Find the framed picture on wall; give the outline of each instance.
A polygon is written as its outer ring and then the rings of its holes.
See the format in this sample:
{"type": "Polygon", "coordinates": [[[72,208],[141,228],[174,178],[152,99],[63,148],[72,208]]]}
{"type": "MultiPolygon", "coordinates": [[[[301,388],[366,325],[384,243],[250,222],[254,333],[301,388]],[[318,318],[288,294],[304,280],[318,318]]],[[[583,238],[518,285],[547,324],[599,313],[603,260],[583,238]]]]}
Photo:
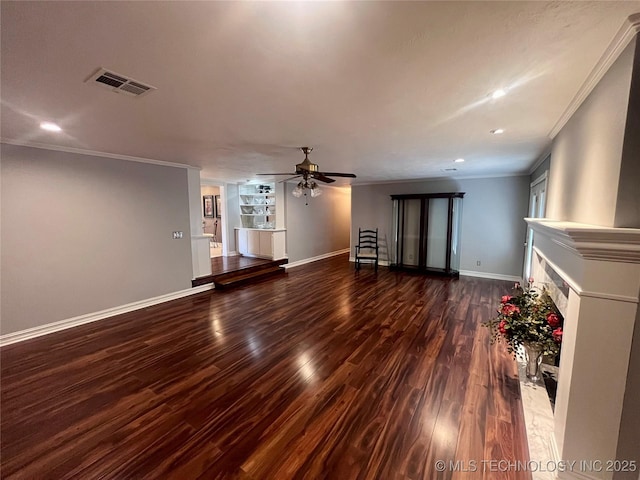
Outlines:
{"type": "Polygon", "coordinates": [[[215,200],[215,215],[217,218],[221,218],[221,199],[220,195],[216,195],[214,196],[215,200]]]}
{"type": "Polygon", "coordinates": [[[215,210],[214,197],[213,195],[204,195],[203,198],[203,213],[205,218],[213,218],[215,214],[215,210]]]}

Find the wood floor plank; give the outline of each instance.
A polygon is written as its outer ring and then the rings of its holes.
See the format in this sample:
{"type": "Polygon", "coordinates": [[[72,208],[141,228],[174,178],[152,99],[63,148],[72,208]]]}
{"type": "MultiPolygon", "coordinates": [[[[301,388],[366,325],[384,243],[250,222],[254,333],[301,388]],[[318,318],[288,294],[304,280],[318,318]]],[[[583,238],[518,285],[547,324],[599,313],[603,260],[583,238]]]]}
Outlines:
{"type": "MultiPolygon", "coordinates": [[[[356,271],[343,255],[289,270],[288,276],[223,292],[206,292],[5,347],[0,350],[0,441],[2,478],[81,478],[85,479],[136,478],[265,480],[270,479],[406,479],[415,480],[484,478],[449,468],[438,472],[434,462],[498,460],[529,460],[515,362],[500,345],[490,346],[488,332],[479,324],[494,314],[501,295],[511,288],[510,282],[464,277],[457,279],[431,277],[381,269],[356,271]]],[[[483,474],[485,478],[529,479],[525,472],[500,477],[483,474]]]]}

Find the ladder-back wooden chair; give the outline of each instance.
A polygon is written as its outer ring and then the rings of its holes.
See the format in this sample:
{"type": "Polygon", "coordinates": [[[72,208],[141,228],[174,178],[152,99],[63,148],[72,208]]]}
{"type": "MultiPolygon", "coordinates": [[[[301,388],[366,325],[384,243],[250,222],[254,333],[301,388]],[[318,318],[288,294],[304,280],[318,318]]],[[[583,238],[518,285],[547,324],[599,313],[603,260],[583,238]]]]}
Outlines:
{"type": "Polygon", "coordinates": [[[359,271],[361,262],[367,262],[374,263],[375,270],[377,271],[378,265],[378,229],[373,230],[369,229],[363,229],[359,228],[359,236],[358,245],[356,245],[355,266],[359,271]]]}

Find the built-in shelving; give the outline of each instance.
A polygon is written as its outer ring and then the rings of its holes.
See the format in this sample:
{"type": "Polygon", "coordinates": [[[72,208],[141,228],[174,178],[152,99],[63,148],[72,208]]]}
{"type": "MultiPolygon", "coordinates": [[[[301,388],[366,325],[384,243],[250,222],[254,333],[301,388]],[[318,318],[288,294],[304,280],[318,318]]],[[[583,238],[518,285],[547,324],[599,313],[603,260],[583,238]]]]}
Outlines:
{"type": "Polygon", "coordinates": [[[240,185],[239,190],[239,202],[242,227],[247,228],[255,228],[274,229],[276,226],[276,196],[274,183],[267,183],[263,184],[250,184],[240,185]]]}

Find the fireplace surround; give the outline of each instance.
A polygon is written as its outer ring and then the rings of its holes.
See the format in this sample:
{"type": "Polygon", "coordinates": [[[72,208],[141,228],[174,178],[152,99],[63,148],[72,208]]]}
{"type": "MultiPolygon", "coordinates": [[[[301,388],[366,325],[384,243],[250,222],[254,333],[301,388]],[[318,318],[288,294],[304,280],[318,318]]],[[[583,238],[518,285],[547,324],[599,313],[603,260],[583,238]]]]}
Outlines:
{"type": "MultiPolygon", "coordinates": [[[[551,291],[552,297],[565,318],[552,437],[550,441],[552,453],[556,460],[573,461],[611,461],[617,458],[620,441],[629,441],[621,436],[623,411],[633,407],[625,404],[625,393],[630,377],[629,364],[640,291],[640,229],[612,228],[543,219],[525,219],[534,232],[534,260],[533,269],[534,285],[540,288],[546,285],[551,291]]],[[[614,472],[604,469],[588,468],[558,473],[558,479],[614,479],[614,472]]],[[[634,408],[640,409],[640,398],[634,408]]]]}

